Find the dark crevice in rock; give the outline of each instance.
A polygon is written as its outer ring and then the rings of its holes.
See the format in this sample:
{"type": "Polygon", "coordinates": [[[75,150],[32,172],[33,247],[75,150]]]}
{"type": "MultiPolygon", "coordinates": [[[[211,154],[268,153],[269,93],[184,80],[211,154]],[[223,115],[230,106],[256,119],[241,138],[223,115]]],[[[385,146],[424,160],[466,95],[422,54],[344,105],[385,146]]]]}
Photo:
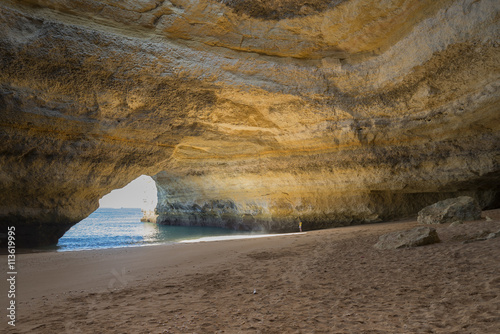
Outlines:
{"type": "Polygon", "coordinates": [[[245,14],[251,17],[267,20],[278,20],[305,16],[319,13],[336,6],[346,1],[347,0],[220,0],[218,1],[233,9],[239,15],[245,14]]]}

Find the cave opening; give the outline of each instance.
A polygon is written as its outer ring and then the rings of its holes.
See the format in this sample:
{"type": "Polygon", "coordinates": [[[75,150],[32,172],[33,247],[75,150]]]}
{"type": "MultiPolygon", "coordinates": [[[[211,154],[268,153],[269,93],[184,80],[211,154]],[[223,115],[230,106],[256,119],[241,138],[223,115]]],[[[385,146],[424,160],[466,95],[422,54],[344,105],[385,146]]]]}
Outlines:
{"type": "Polygon", "coordinates": [[[110,192],[99,200],[99,208],[87,217],[69,229],[59,240],[57,246],[57,251],[68,251],[130,247],[169,243],[206,238],[233,238],[248,237],[253,232],[247,231],[239,231],[220,227],[200,226],[172,225],[156,224],[156,207],[158,199],[156,182],[150,176],[142,175],[124,187],[110,192]]]}
{"type": "Polygon", "coordinates": [[[99,199],[99,208],[70,229],[60,238],[57,246],[59,250],[69,250],[122,247],[127,245],[142,244],[158,233],[156,224],[147,224],[154,221],[154,212],[157,202],[156,182],[150,176],[141,175],[122,188],[116,189],[99,199]]]}
{"type": "Polygon", "coordinates": [[[150,176],[145,175],[141,175],[122,188],[113,190],[99,200],[99,208],[111,208],[115,209],[126,208],[138,208],[144,211],[144,212],[153,211],[157,203],[157,192],[155,182],[150,176]]]}

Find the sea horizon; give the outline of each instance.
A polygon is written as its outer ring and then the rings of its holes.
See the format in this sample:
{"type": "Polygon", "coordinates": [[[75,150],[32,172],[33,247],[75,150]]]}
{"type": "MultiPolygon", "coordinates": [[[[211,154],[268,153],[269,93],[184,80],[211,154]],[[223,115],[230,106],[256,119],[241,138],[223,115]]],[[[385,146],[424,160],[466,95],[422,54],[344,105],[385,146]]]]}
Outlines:
{"type": "Polygon", "coordinates": [[[241,237],[253,235],[265,235],[261,233],[246,231],[239,231],[218,227],[186,226],[173,226],[141,221],[144,211],[140,208],[104,208],[100,207],[86,218],[67,231],[60,239],[54,250],[59,252],[116,248],[121,248],[151,246],[165,244],[172,244],[191,240],[191,242],[198,239],[209,238],[237,236],[241,237]]]}

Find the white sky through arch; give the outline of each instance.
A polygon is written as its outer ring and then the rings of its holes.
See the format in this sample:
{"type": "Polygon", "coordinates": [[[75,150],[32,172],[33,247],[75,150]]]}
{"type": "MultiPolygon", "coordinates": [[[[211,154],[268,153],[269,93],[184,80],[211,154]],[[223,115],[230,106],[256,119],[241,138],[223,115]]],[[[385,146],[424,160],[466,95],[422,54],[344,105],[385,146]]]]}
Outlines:
{"type": "Polygon", "coordinates": [[[114,190],[100,199],[99,202],[101,208],[140,208],[146,210],[152,210],[156,207],[157,201],[157,194],[155,182],[150,176],[142,175],[128,184],[128,185],[122,188],[114,190]]]}

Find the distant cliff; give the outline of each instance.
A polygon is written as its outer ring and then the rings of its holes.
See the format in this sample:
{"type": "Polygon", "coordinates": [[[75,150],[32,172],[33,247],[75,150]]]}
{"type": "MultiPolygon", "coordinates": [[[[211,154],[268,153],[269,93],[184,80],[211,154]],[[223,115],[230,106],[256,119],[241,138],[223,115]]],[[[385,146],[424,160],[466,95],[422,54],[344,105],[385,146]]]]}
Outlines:
{"type": "Polygon", "coordinates": [[[0,0],[0,228],[15,225],[20,242],[27,246],[55,243],[64,232],[97,208],[99,198],[142,174],[153,175],[158,187],[157,221],[168,224],[211,225],[253,230],[296,231],[298,218],[306,230],[382,220],[409,215],[442,198],[464,194],[473,196],[485,207],[499,206],[500,166],[500,2],[495,0],[394,0],[390,1],[250,0],[154,0],[130,1],[0,0]]]}

